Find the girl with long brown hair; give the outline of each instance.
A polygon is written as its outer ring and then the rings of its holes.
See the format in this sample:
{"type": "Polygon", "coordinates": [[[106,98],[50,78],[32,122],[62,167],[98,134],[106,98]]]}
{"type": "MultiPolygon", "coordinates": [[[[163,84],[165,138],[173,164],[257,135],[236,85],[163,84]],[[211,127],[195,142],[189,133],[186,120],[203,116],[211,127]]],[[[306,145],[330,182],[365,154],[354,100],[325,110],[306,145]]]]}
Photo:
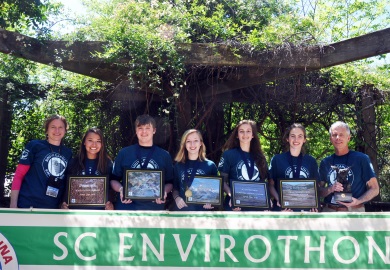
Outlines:
{"type": "Polygon", "coordinates": [[[258,136],[256,122],[252,120],[241,120],[233,131],[225,144],[223,148],[224,151],[218,166],[218,169],[225,180],[224,186],[224,190],[227,195],[225,199],[225,209],[234,211],[249,210],[244,208],[238,207],[232,209],[231,194],[231,181],[265,181],[267,177],[267,164],[265,156],[261,148],[261,144],[258,136]]]}
{"type": "MultiPolygon", "coordinates": [[[[81,141],[78,154],[72,161],[69,170],[68,175],[83,175],[87,176],[96,175],[103,175],[107,176],[106,188],[105,193],[108,194],[109,189],[110,185],[109,180],[109,175],[111,175],[113,163],[107,152],[104,138],[103,133],[99,128],[94,127],[88,129],[85,133],[81,141]]],[[[112,202],[109,199],[104,207],[88,207],[88,209],[103,210],[103,209],[110,210],[114,209],[112,202]]],[[[61,208],[65,209],[69,208],[66,202],[63,202],[61,208]]],[[[86,208],[84,207],[76,207],[79,208],[86,208]]],[[[68,193],[64,195],[67,197],[68,193]]],[[[64,201],[67,201],[66,197],[64,201]]],[[[71,208],[75,208],[74,206],[71,208]]]]}

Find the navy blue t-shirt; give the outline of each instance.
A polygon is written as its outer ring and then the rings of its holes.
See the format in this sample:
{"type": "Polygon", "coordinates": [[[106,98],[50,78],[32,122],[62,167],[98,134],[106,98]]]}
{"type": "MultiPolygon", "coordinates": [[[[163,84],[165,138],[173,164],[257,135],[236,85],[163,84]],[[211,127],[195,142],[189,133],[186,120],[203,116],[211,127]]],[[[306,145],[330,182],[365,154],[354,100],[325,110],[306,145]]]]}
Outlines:
{"type": "MultiPolygon", "coordinates": [[[[276,190],[279,192],[280,186],[280,179],[285,179],[294,178],[294,170],[297,170],[298,158],[290,155],[289,151],[279,154],[275,155],[271,160],[269,168],[269,178],[274,180],[276,190]],[[290,164],[289,156],[291,156],[292,164],[290,164]]],[[[318,166],[315,158],[309,155],[305,154],[302,158],[302,162],[299,174],[299,178],[319,180],[318,166]]]]}
{"type": "MultiPolygon", "coordinates": [[[[196,175],[206,175],[215,176],[218,172],[215,163],[210,160],[206,160],[201,162],[197,160],[198,161],[192,160],[187,160],[186,163],[177,162],[174,167],[174,189],[179,191],[179,195],[184,201],[186,200],[185,193],[187,185],[190,187],[193,181],[185,181],[186,175],[185,171],[187,167],[187,175],[190,175],[195,167],[197,166],[196,175]]],[[[188,206],[181,209],[177,209],[176,203],[174,203],[174,207],[175,211],[204,211],[208,210],[203,208],[203,204],[187,204],[188,206]]]]}
{"type": "MultiPolygon", "coordinates": [[[[255,163],[253,175],[250,179],[247,167],[243,158],[242,157],[240,148],[234,148],[223,152],[221,159],[218,166],[218,170],[222,173],[229,174],[229,181],[260,181],[260,173],[258,168],[255,163]]],[[[251,162],[250,153],[246,152],[242,152],[249,166],[252,166],[251,162]]]]}
{"type": "MultiPolygon", "coordinates": [[[[232,181],[256,181],[258,182],[266,180],[261,178],[261,176],[258,168],[255,163],[252,177],[249,176],[249,171],[245,162],[245,158],[248,166],[253,166],[252,161],[251,154],[247,152],[243,152],[240,148],[234,148],[225,151],[222,155],[221,159],[218,166],[218,170],[222,173],[227,174],[229,178],[229,184],[232,188],[232,181]],[[242,153],[244,155],[244,160],[242,157],[242,153]]],[[[226,195],[224,205],[225,210],[231,210],[233,209],[229,206],[230,196],[226,195]]],[[[255,208],[241,207],[242,210],[247,211],[261,211],[261,209],[255,208]]]]}
{"type": "MultiPolygon", "coordinates": [[[[351,185],[352,191],[352,195],[354,198],[358,198],[366,192],[367,188],[366,184],[371,178],[376,177],[374,169],[372,164],[368,156],[360,152],[354,151],[349,151],[346,155],[338,156],[334,154],[323,159],[320,164],[320,181],[327,183],[331,187],[336,181],[336,171],[331,168],[331,166],[336,166],[342,169],[350,167],[348,174],[348,180],[351,185]]],[[[336,203],[333,197],[333,194],[329,194],[324,200],[324,202],[329,203],[336,203]]]]}
{"type": "MultiPolygon", "coordinates": [[[[302,155],[301,167],[299,173],[297,171],[299,157],[292,156],[289,151],[279,154],[275,155],[271,160],[269,168],[269,178],[274,181],[275,188],[280,197],[280,180],[283,179],[301,178],[304,179],[315,179],[318,183],[319,179],[318,166],[315,158],[311,156],[306,154],[302,155]],[[294,177],[295,170],[299,177],[294,177]]],[[[278,211],[282,209],[275,204],[273,210],[278,211]]],[[[295,211],[301,211],[301,209],[292,209],[295,211]]]]}
{"type": "Polygon", "coordinates": [[[25,176],[21,186],[17,203],[19,208],[28,208],[32,207],[37,208],[43,208],[54,209],[59,208],[65,188],[66,182],[66,177],[65,172],[72,155],[71,150],[63,145],[59,146],[51,145],[45,140],[31,140],[26,146],[22,153],[19,163],[25,165],[30,165],[30,169],[25,176]],[[48,184],[49,178],[53,179],[53,177],[58,179],[59,183],[58,187],[59,191],[56,197],[54,197],[47,195],[48,184]]]}
{"type": "MultiPolygon", "coordinates": [[[[114,162],[113,173],[116,176],[122,178],[122,184],[125,188],[125,179],[123,179],[123,174],[126,169],[137,168],[141,168],[141,164],[144,163],[151,151],[153,152],[147,165],[146,164],[146,169],[156,169],[164,171],[165,184],[169,183],[173,184],[173,165],[171,157],[169,153],[158,146],[148,147],[143,147],[136,144],[124,148],[120,150],[114,162]],[[141,158],[141,160],[138,159],[138,152],[141,158]]],[[[121,202],[119,193],[118,192],[115,207],[116,210],[164,210],[165,204],[158,204],[153,201],[134,200],[129,204],[124,204],[121,202]]]]}
{"type": "MultiPolygon", "coordinates": [[[[85,169],[80,171],[75,172],[75,170],[71,168],[73,167],[74,169],[75,164],[73,163],[77,162],[77,159],[72,159],[70,167],[70,170],[68,170],[68,174],[72,173],[72,175],[93,176],[91,175],[102,176],[107,176],[106,181],[106,195],[108,196],[110,189],[110,175],[112,174],[113,162],[109,159],[108,158],[107,165],[107,171],[105,172],[101,172],[97,169],[98,165],[98,159],[90,159],[86,158],[84,164],[85,169]]],[[[70,205],[69,208],[72,209],[79,209],[100,210],[104,210],[106,206],[82,206],[70,205]]],[[[68,201],[68,196],[67,189],[64,197],[64,201],[68,201]]]]}

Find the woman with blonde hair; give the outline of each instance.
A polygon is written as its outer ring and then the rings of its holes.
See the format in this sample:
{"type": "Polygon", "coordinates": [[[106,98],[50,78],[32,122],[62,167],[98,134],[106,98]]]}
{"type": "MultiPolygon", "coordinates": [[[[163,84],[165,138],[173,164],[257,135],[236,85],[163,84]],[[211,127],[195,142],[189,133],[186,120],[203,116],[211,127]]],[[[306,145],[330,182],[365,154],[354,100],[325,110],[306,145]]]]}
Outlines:
{"type": "Polygon", "coordinates": [[[194,179],[195,175],[217,175],[217,168],[214,162],[206,158],[206,148],[200,131],[192,129],[185,131],[181,139],[180,148],[175,158],[176,163],[174,166],[174,181],[173,196],[176,208],[173,210],[197,211],[214,208],[210,204],[200,205],[190,204],[186,204],[184,198],[191,197],[192,193],[190,189],[192,183],[194,179]]]}

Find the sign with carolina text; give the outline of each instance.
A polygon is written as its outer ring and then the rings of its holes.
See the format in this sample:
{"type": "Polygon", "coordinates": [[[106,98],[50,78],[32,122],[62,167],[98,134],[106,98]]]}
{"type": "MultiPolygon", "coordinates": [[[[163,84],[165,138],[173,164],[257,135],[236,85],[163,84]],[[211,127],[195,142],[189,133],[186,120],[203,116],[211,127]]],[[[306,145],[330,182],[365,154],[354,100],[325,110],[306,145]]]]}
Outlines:
{"type": "Polygon", "coordinates": [[[190,212],[108,211],[76,210],[0,209],[0,270],[17,269],[25,270],[98,269],[151,269],[155,267],[159,269],[192,269],[196,268],[209,269],[279,269],[390,269],[390,213],[322,213],[228,212],[190,212]]]}

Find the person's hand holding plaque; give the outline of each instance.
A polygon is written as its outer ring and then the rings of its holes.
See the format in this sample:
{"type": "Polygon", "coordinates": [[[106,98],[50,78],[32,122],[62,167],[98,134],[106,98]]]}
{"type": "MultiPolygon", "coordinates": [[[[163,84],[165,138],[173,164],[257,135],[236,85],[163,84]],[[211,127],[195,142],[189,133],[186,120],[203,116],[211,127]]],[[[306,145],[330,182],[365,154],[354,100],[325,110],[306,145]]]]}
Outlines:
{"type": "Polygon", "coordinates": [[[338,191],[334,192],[334,198],[336,202],[352,202],[352,198],[351,183],[349,183],[348,178],[348,174],[351,168],[351,167],[344,168],[340,168],[336,166],[331,166],[331,167],[336,173],[336,181],[342,185],[342,191],[338,191]]]}

